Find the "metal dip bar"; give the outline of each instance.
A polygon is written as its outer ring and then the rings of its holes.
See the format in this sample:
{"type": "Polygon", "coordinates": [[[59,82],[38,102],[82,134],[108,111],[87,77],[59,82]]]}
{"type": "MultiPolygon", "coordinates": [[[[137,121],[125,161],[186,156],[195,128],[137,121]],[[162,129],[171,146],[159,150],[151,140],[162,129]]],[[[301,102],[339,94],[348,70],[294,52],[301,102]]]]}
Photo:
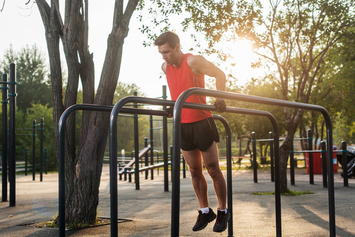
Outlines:
{"type": "MultiPolygon", "coordinates": [[[[168,106],[174,105],[174,101],[146,98],[142,97],[130,96],[122,99],[116,104],[112,110],[110,118],[110,177],[111,209],[111,236],[117,236],[118,232],[117,221],[118,220],[117,213],[118,209],[117,204],[117,144],[117,116],[123,106],[127,103],[132,102],[168,106]]],[[[275,119],[270,113],[263,111],[235,108],[227,108],[227,112],[228,112],[261,116],[265,116],[269,118],[274,128],[275,137],[279,136],[278,127],[275,119]]],[[[174,160],[173,163],[178,161],[176,165],[172,169],[172,175],[173,179],[172,192],[173,199],[177,197],[179,201],[180,192],[180,181],[178,178],[178,184],[174,183],[174,176],[178,176],[180,179],[180,147],[177,153],[179,157],[174,160]]],[[[179,219],[179,202],[176,204],[175,200],[173,200],[172,206],[171,236],[179,236],[179,231],[179,219]]],[[[232,217],[232,211],[232,204],[231,161],[231,156],[228,163],[227,160],[227,176],[228,198],[228,207],[232,217]]],[[[215,107],[211,105],[207,105],[188,103],[184,103],[183,108],[210,110],[215,111],[215,107]]],[[[279,180],[275,184],[276,208],[280,214],[280,197],[279,180]]],[[[228,140],[228,133],[230,138],[229,126],[223,117],[218,116],[214,116],[214,118],[220,120],[225,127],[228,140]]],[[[229,236],[233,236],[233,226],[231,217],[228,230],[229,236]]],[[[281,218],[278,218],[277,225],[281,230],[281,218]]],[[[275,146],[275,153],[279,154],[278,146],[275,146]]],[[[279,158],[277,154],[275,157],[277,164],[279,164],[279,158]]],[[[279,177],[279,171],[275,176],[279,177]]],[[[278,213],[276,217],[281,217],[278,213]]],[[[276,169],[279,170],[277,165],[276,169]]]]}
{"type": "MultiPolygon", "coordinates": [[[[176,157],[180,148],[180,144],[181,114],[181,110],[187,98],[192,95],[199,95],[215,97],[247,102],[274,105],[286,107],[318,111],[322,113],[326,123],[327,139],[327,147],[328,157],[332,157],[332,126],[329,114],[324,107],[315,105],[267,98],[255,96],[246,95],[235,93],[218,91],[199,88],[192,88],[182,92],[176,102],[174,109],[174,151],[172,165],[173,170],[178,169],[177,164],[176,157]]],[[[333,169],[329,169],[328,176],[328,191],[330,236],[335,236],[335,213],[334,190],[334,176],[333,169]]],[[[173,200],[172,206],[173,212],[177,212],[178,217],[179,200],[179,192],[172,196],[173,200]]],[[[173,183],[179,184],[180,180],[178,178],[179,173],[173,171],[173,183]]],[[[281,226],[276,228],[276,235],[281,237],[281,226]]],[[[281,218],[280,213],[277,209],[276,214],[276,219],[281,218]]],[[[332,167],[332,159],[328,159],[328,167],[332,167]]],[[[275,160],[276,165],[278,165],[279,161],[275,160]]],[[[277,198],[276,189],[275,191],[275,198],[277,198]]],[[[175,220],[178,224],[179,217],[175,220]]],[[[275,138],[278,138],[278,134],[275,134],[275,138]]],[[[279,173],[274,175],[278,177],[279,173]]],[[[275,179],[275,188],[277,184],[275,179]]],[[[279,154],[275,152],[275,156],[279,154]]],[[[277,139],[274,143],[277,144],[277,139]]],[[[172,235],[174,234],[172,229],[172,235]]],[[[179,231],[175,229],[174,231],[179,231]]]]}
{"type": "MultiPolygon", "coordinates": [[[[71,113],[77,110],[102,111],[100,112],[111,112],[113,106],[107,106],[88,104],[76,104],[66,109],[63,113],[59,121],[59,134],[58,149],[59,183],[59,214],[58,218],[59,226],[59,237],[65,237],[65,124],[66,120],[71,113]]],[[[112,192],[116,194],[115,202],[113,201],[111,196],[111,215],[116,213],[116,219],[117,217],[117,153],[115,161],[110,160],[110,169],[116,171],[114,176],[112,176],[112,172],[110,171],[110,179],[111,183],[115,182],[115,188],[110,191],[112,196],[112,192]],[[113,214],[112,210],[112,207],[116,207],[116,211],[113,214]],[[115,163],[115,167],[112,167],[112,163],[115,163]]],[[[122,108],[120,113],[141,114],[151,115],[149,114],[166,116],[168,112],[162,111],[150,110],[144,109],[126,108],[122,108]]],[[[115,226],[117,227],[117,218],[115,226]]]]}
{"type": "MultiPolygon", "coordinates": [[[[181,94],[176,103],[174,109],[174,124],[173,147],[172,170],[172,193],[171,236],[179,236],[179,222],[180,200],[180,172],[178,172],[179,168],[179,158],[181,139],[181,114],[182,98],[186,99],[189,95],[186,98],[182,97],[186,91],[181,94]]],[[[280,187],[280,181],[279,176],[280,172],[279,161],[279,147],[274,145],[275,159],[275,196],[276,218],[276,227],[278,235],[276,236],[281,236],[281,210],[280,187]]],[[[263,111],[246,109],[227,107],[226,112],[258,116],[264,116],[270,119],[273,126],[275,136],[274,137],[274,141],[276,142],[279,136],[279,129],[275,118],[271,113],[263,111]]],[[[191,108],[215,111],[215,106],[210,105],[194,104],[187,106],[185,102],[184,107],[191,108]]],[[[231,190],[231,180],[229,183],[228,170],[227,166],[227,176],[228,198],[228,208],[232,208],[232,203],[230,203],[231,198],[229,198],[229,190],[231,190]]],[[[233,227],[231,219],[228,226],[228,236],[233,237],[233,227]]],[[[213,96],[215,95],[208,94],[208,96],[213,96]]],[[[230,212],[232,217],[234,215],[230,212]]],[[[222,95],[217,97],[223,97],[222,95]]],[[[227,92],[218,92],[223,93],[227,92]]]]}

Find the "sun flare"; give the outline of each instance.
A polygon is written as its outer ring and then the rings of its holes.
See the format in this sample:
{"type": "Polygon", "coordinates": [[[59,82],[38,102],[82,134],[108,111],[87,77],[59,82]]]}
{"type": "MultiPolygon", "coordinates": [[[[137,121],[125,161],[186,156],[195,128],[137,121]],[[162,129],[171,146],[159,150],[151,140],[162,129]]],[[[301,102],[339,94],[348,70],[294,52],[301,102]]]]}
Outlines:
{"type": "Polygon", "coordinates": [[[256,62],[257,58],[256,54],[253,51],[253,47],[251,42],[247,40],[237,40],[237,41],[229,43],[227,47],[229,55],[230,55],[231,59],[235,65],[231,71],[232,75],[237,78],[238,78],[239,82],[244,83],[248,80],[253,77],[255,72],[251,66],[252,62],[256,62]]]}

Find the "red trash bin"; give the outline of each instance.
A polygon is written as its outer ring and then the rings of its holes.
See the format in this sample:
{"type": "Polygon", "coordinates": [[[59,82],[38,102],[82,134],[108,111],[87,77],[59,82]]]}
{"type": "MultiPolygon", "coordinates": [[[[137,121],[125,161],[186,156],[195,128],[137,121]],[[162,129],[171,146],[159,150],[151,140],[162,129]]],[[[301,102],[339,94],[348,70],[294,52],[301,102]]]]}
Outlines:
{"type": "MultiPolygon", "coordinates": [[[[322,165],[321,152],[313,152],[313,174],[322,174],[322,165]]],[[[337,163],[337,161],[336,152],[333,152],[333,172],[336,173],[338,172],[337,163]]],[[[309,174],[309,153],[306,153],[306,164],[307,172],[305,173],[309,174]]],[[[327,167],[328,165],[328,161],[326,161],[327,163],[327,167]]]]}

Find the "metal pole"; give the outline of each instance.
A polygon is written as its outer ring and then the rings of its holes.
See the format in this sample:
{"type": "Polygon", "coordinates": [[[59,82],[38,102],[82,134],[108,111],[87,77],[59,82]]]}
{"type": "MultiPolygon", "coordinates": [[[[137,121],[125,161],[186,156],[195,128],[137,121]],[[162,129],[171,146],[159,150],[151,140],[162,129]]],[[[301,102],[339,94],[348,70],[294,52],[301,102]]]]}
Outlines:
{"type": "MultiPolygon", "coordinates": [[[[314,184],[314,178],[313,161],[313,153],[311,152],[307,153],[309,154],[309,166],[310,184],[314,184]]],[[[313,150],[312,143],[312,131],[313,130],[309,129],[307,135],[308,133],[308,150],[311,151],[313,150]]]]}
{"type": "Polygon", "coordinates": [[[254,182],[255,183],[259,182],[258,181],[257,174],[257,160],[256,162],[257,157],[255,156],[257,156],[256,147],[256,137],[255,132],[252,132],[252,142],[253,158],[252,164],[253,168],[254,182]]]}
{"type": "Polygon", "coordinates": [[[230,218],[228,222],[228,236],[232,237],[233,235],[233,209],[232,188],[232,169],[231,140],[231,133],[230,128],[226,120],[222,117],[218,115],[213,115],[213,118],[217,120],[221,121],[225,128],[226,134],[226,149],[227,169],[227,193],[228,211],[230,214],[230,218]]]}
{"type": "MultiPolygon", "coordinates": [[[[2,141],[2,202],[6,202],[7,201],[8,183],[7,185],[8,179],[8,149],[8,144],[7,129],[8,123],[7,125],[8,118],[7,109],[7,105],[8,101],[7,100],[8,94],[7,92],[8,88],[6,84],[3,84],[2,89],[2,141]]],[[[3,78],[3,82],[7,84],[7,74],[3,74],[2,76],[3,78]]]]}
{"type": "MultiPolygon", "coordinates": [[[[167,122],[167,118],[165,115],[163,118],[163,151],[164,169],[164,191],[168,192],[169,190],[169,186],[168,167],[168,139],[167,122]]],[[[167,98],[166,91],[166,87],[167,86],[163,85],[163,99],[166,100],[167,98]]],[[[165,104],[163,107],[163,110],[167,109],[166,108],[165,104]]]]}
{"type": "Polygon", "coordinates": [[[33,120],[33,126],[32,124],[33,129],[33,133],[32,138],[33,136],[32,147],[32,168],[33,182],[35,179],[36,166],[35,151],[35,147],[36,135],[35,126],[36,120],[33,120]]]}
{"type": "MultiPolygon", "coordinates": [[[[270,155],[271,171],[271,180],[273,183],[275,179],[273,178],[275,177],[274,172],[274,145],[273,141],[271,141],[269,142],[270,146],[270,155]]],[[[274,137],[272,132],[269,132],[269,138],[271,139],[275,138],[274,137]]],[[[277,145],[276,143],[275,145],[277,145]]]]}
{"type": "MultiPolygon", "coordinates": [[[[138,115],[136,114],[134,114],[134,135],[135,153],[135,182],[136,190],[138,190],[140,189],[139,176],[139,143],[138,126],[138,115]]],[[[137,108],[137,104],[135,101],[134,106],[134,108],[137,108]]],[[[136,96],[137,96],[137,92],[134,92],[133,95],[136,96]]]]}
{"type": "Polygon", "coordinates": [[[27,176],[28,162],[28,150],[29,149],[25,148],[25,176],[27,176]]]}
{"type": "Polygon", "coordinates": [[[10,67],[10,71],[9,94],[10,107],[9,112],[10,116],[9,129],[9,171],[10,193],[10,206],[15,206],[16,204],[16,155],[15,150],[16,152],[15,134],[16,128],[15,129],[16,119],[16,93],[15,70],[15,64],[11,62],[10,67]]]}
{"type": "Polygon", "coordinates": [[[292,140],[290,148],[290,171],[291,181],[291,185],[295,185],[295,175],[294,160],[294,147],[293,140],[292,140]]]}
{"type": "Polygon", "coordinates": [[[43,180],[43,133],[44,127],[43,129],[44,122],[44,118],[41,118],[40,127],[40,182],[44,181],[43,180]]]}
{"type": "Polygon", "coordinates": [[[47,154],[48,152],[46,147],[44,151],[45,153],[45,174],[47,174],[48,170],[48,163],[47,154]]]}
{"type": "MultiPolygon", "coordinates": [[[[154,146],[153,137],[153,115],[150,115],[150,146],[151,144],[150,151],[150,163],[153,167],[154,163],[154,155],[153,144],[154,146]]],[[[154,170],[152,167],[151,172],[151,180],[155,179],[154,178],[154,170]]]]}
{"type": "Polygon", "coordinates": [[[348,166],[347,153],[347,145],[346,141],[342,141],[342,162],[343,178],[343,185],[344,187],[348,187],[348,169],[347,164],[348,166]]]}
{"type": "MultiPolygon", "coordinates": [[[[147,168],[148,164],[148,153],[146,153],[145,156],[145,165],[147,168]]],[[[144,147],[147,147],[148,145],[148,139],[146,136],[144,139],[144,147]]],[[[148,173],[149,173],[147,169],[145,172],[145,179],[148,179],[148,173]]]]}
{"type": "MultiPolygon", "coordinates": [[[[322,141],[320,145],[321,147],[322,167],[323,183],[323,187],[326,188],[327,186],[327,164],[326,159],[327,161],[326,146],[326,142],[324,141],[322,141]]],[[[333,158],[331,157],[327,159],[332,159],[333,161],[333,158]]],[[[334,167],[331,167],[328,169],[332,168],[334,167]]]]}

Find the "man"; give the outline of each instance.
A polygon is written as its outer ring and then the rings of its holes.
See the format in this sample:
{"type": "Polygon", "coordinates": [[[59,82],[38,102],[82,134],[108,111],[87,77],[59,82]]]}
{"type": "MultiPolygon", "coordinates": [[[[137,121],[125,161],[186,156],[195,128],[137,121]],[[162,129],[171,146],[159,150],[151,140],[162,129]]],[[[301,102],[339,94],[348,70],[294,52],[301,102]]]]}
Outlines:
{"type": "MultiPolygon", "coordinates": [[[[215,192],[218,200],[217,219],[213,228],[214,232],[223,232],[227,227],[227,223],[230,215],[226,207],[226,184],[222,173],[219,166],[218,151],[216,142],[219,142],[219,136],[211,112],[209,111],[189,109],[182,109],[181,122],[181,149],[186,162],[189,166],[194,190],[200,206],[199,214],[192,231],[198,231],[205,228],[207,224],[215,219],[216,215],[209,206],[207,190],[207,183],[203,172],[202,159],[209,174],[212,179],[215,192]]],[[[216,84],[217,90],[225,91],[226,76],[220,69],[201,56],[189,54],[184,54],[181,50],[179,37],[174,32],[165,32],[158,37],[154,43],[165,61],[162,65],[162,69],[166,76],[172,100],[177,100],[178,96],[184,91],[192,87],[205,88],[204,75],[216,78],[216,84]]],[[[194,95],[188,98],[186,102],[206,104],[206,97],[194,95]]],[[[218,98],[215,104],[218,112],[223,112],[226,108],[224,99],[218,98]]]]}

